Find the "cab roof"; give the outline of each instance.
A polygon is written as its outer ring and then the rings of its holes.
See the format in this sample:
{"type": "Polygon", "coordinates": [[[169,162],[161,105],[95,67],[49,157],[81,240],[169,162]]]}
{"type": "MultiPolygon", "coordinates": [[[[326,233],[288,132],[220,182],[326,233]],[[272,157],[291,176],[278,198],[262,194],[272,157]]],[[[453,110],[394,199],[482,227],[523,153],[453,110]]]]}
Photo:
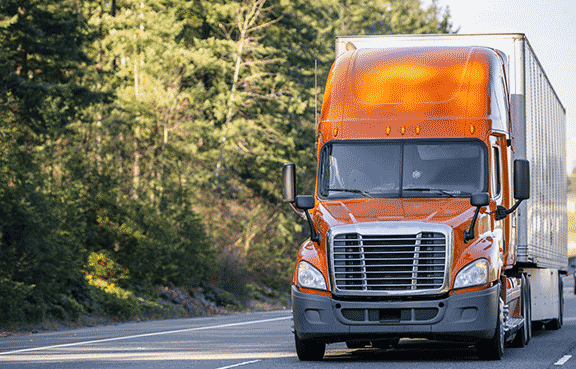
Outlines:
{"type": "Polygon", "coordinates": [[[347,52],[336,60],[329,75],[324,98],[321,121],[342,121],[396,119],[414,118],[419,119],[474,118],[484,118],[488,116],[491,76],[499,64],[498,54],[494,50],[483,47],[408,47],[404,48],[372,49],[360,49],[347,52]]]}

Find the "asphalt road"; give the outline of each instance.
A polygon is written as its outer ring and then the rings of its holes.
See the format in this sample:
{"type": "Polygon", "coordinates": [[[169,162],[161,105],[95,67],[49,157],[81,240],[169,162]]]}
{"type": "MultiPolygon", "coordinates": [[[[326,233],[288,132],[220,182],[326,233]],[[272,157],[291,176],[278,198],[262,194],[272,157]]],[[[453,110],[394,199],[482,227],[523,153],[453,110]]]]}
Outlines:
{"type": "Polygon", "coordinates": [[[507,348],[502,360],[498,362],[482,361],[475,354],[474,348],[466,344],[421,340],[402,340],[397,348],[388,350],[368,349],[348,350],[343,343],[328,345],[323,362],[300,362],[296,357],[291,329],[291,316],[289,311],[279,311],[211,317],[122,324],[113,326],[95,327],[58,332],[0,337],[0,368],[202,368],[223,369],[233,368],[250,369],[273,368],[358,368],[366,369],[387,367],[394,368],[503,368],[576,368],[576,297],[574,293],[574,282],[572,277],[565,279],[565,313],[564,326],[558,331],[536,330],[530,344],[524,348],[507,348]]]}

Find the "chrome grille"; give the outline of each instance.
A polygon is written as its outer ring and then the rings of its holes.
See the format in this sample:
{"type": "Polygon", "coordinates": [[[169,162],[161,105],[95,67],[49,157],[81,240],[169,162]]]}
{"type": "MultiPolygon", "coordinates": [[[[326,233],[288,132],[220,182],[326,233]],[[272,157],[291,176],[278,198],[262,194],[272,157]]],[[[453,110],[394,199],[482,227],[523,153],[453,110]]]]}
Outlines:
{"type": "Polygon", "coordinates": [[[446,286],[446,271],[449,246],[446,235],[441,232],[427,231],[410,234],[365,234],[356,232],[336,234],[331,238],[331,255],[332,277],[335,292],[345,294],[403,294],[433,292],[438,292],[446,286]]]}

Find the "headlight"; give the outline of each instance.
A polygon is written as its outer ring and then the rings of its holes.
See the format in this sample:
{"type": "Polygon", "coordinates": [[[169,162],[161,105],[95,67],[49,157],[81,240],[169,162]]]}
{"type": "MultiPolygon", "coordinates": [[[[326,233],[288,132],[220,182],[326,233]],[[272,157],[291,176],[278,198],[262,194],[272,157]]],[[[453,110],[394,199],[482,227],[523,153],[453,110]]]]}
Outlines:
{"type": "Polygon", "coordinates": [[[324,277],[320,271],[309,263],[305,261],[301,261],[298,265],[297,279],[299,287],[327,290],[326,282],[324,277]]]}
{"type": "Polygon", "coordinates": [[[485,259],[478,259],[465,267],[458,273],[455,279],[454,284],[454,288],[458,288],[469,287],[488,283],[489,271],[489,262],[485,259]]]}

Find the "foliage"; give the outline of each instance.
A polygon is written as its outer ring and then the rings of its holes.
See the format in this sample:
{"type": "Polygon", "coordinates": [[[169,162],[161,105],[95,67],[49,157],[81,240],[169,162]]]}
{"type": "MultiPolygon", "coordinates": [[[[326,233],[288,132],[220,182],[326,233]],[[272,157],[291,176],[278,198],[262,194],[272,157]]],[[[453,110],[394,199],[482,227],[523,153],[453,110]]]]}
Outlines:
{"type": "Polygon", "coordinates": [[[315,129],[316,101],[322,101],[321,88],[315,89],[315,62],[320,86],[325,80],[334,57],[333,44],[335,35],[451,32],[450,14],[434,2],[425,9],[418,0],[381,2],[372,0],[117,0],[106,2],[91,0],[5,0],[0,3],[0,254],[0,324],[10,320],[77,319],[84,314],[108,314],[126,318],[167,310],[153,301],[156,285],[190,285],[202,280],[214,283],[214,298],[224,305],[233,300],[219,289],[240,293],[254,292],[252,286],[288,290],[298,243],[308,235],[302,220],[280,201],[280,167],[285,161],[298,164],[299,193],[312,193],[315,180],[315,129]]]}
{"type": "Polygon", "coordinates": [[[109,253],[105,251],[98,252],[100,253],[93,252],[89,255],[86,270],[89,276],[96,279],[100,279],[110,283],[117,283],[121,280],[125,280],[129,278],[127,269],[121,266],[109,257],[109,253]]]}
{"type": "Polygon", "coordinates": [[[151,318],[157,316],[182,317],[186,315],[183,307],[164,303],[158,299],[154,299],[139,297],[132,292],[126,290],[113,283],[89,275],[88,279],[91,293],[89,311],[94,314],[111,316],[124,320],[137,317],[140,318],[151,318]]]}

